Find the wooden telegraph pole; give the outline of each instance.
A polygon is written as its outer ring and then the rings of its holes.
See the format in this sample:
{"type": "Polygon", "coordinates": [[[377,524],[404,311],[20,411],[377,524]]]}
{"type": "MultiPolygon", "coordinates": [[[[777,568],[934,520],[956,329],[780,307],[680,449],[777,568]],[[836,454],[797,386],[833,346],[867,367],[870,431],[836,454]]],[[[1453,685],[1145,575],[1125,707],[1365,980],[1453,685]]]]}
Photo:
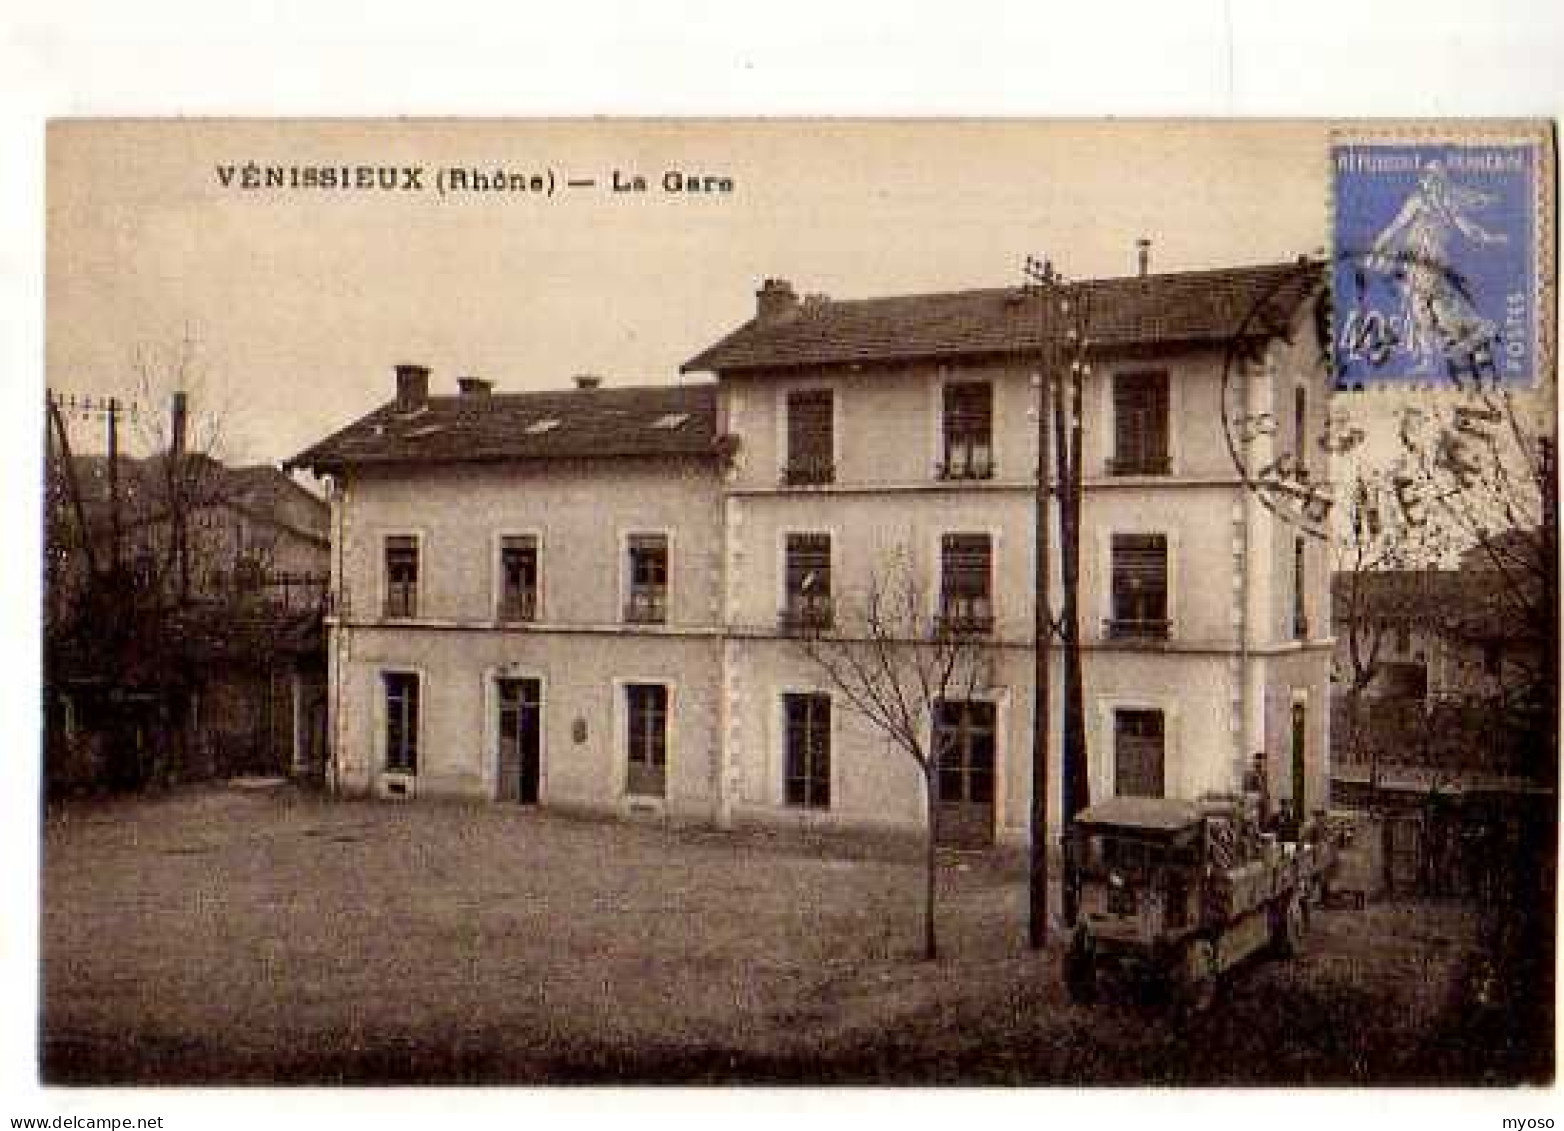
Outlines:
{"type": "Polygon", "coordinates": [[[1050,583],[1051,546],[1050,527],[1050,480],[1049,391],[1055,378],[1051,301],[1059,280],[1051,262],[1028,256],[1024,268],[1029,292],[1040,297],[1042,341],[1040,349],[1040,370],[1036,376],[1037,472],[1034,524],[1034,694],[1028,900],[1028,943],[1033,950],[1046,947],[1048,934],[1048,829],[1049,747],[1051,723],[1050,650],[1052,631],[1050,583]]]}

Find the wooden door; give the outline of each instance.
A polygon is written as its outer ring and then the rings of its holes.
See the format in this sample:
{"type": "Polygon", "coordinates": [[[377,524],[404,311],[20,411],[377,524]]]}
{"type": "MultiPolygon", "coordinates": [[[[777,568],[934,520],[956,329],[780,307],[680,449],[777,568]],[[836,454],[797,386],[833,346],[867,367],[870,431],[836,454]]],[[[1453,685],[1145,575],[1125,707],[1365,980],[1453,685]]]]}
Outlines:
{"type": "Polygon", "coordinates": [[[952,847],[987,847],[994,843],[996,750],[996,710],[992,702],[947,700],[936,703],[934,737],[937,772],[937,842],[952,847]]]}

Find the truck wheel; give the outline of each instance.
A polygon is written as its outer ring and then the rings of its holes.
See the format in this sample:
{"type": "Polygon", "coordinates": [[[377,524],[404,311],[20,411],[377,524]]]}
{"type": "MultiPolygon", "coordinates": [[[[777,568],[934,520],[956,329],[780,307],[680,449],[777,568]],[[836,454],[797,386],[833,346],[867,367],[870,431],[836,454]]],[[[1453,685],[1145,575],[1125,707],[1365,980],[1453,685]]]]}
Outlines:
{"type": "Polygon", "coordinates": [[[1302,950],[1306,926],[1302,901],[1296,892],[1284,899],[1276,901],[1272,908],[1272,941],[1277,954],[1283,957],[1294,957],[1302,950]]]}
{"type": "Polygon", "coordinates": [[[1196,939],[1185,948],[1180,992],[1181,1004],[1186,1011],[1193,1013],[1203,1013],[1210,1009],[1215,999],[1217,987],[1216,950],[1208,939],[1196,939]]]}
{"type": "Polygon", "coordinates": [[[1064,960],[1064,975],[1069,998],[1077,1004],[1090,1004],[1096,1000],[1098,975],[1095,949],[1084,931],[1076,931],[1064,960]]]}

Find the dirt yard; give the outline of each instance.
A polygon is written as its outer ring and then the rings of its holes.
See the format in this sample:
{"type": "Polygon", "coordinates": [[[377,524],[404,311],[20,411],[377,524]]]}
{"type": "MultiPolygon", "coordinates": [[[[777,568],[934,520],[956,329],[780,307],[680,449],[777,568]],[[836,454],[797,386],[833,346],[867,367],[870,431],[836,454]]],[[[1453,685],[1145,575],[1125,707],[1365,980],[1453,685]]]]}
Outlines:
{"type": "Polygon", "coordinates": [[[586,1083],[629,1082],[1134,1084],[1479,1082],[1496,1071],[1461,1040],[1457,1001],[1474,953],[1472,916],[1455,905],[1389,905],[1317,915],[1307,956],[1294,962],[1258,961],[1234,973],[1213,1011],[1184,1025],[1170,1009],[1121,995],[1090,1008],[1070,1006],[1060,988],[1056,955],[1024,949],[1024,880],[1017,862],[963,854],[942,858],[939,919],[944,956],[935,965],[917,961],[919,869],[914,855],[894,848],[581,820],[496,805],[333,803],[285,790],[218,788],[155,799],[70,804],[48,812],[45,830],[42,1017],[43,1077],[53,1083],[586,1083]]]}

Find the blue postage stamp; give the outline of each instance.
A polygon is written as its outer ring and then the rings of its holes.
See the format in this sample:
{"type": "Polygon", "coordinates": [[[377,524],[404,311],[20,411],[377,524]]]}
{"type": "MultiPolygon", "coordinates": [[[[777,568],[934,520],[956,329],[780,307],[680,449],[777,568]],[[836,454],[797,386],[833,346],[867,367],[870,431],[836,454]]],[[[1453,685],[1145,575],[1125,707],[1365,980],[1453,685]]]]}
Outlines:
{"type": "Polygon", "coordinates": [[[1499,140],[1449,141],[1336,141],[1331,146],[1334,256],[1332,261],[1333,347],[1336,387],[1360,390],[1380,385],[1462,385],[1471,383],[1515,389],[1536,386],[1539,364],[1537,231],[1539,148],[1535,142],[1499,140]]]}

